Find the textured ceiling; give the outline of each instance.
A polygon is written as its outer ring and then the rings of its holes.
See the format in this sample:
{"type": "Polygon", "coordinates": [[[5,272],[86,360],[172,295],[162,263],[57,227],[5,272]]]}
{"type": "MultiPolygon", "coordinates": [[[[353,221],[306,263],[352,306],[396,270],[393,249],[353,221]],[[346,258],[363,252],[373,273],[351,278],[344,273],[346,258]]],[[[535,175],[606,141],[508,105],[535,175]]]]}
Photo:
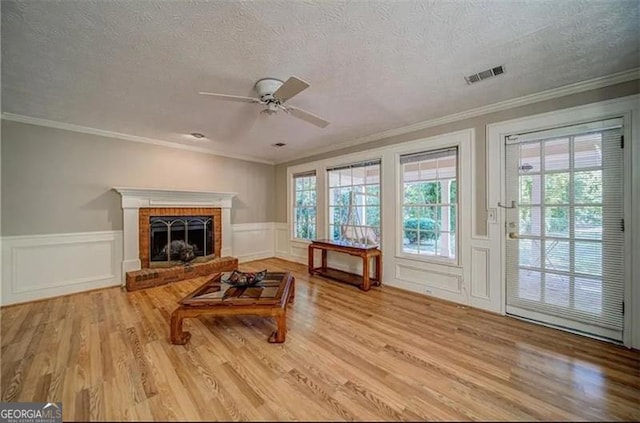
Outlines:
{"type": "Polygon", "coordinates": [[[203,147],[230,154],[239,154],[266,160],[281,161],[310,151],[386,130],[632,68],[638,66],[639,15],[640,1],[441,1],[257,1],[253,2],[111,1],[2,1],[2,104],[4,112],[203,147]],[[291,74],[307,80],[312,86],[289,102],[332,121],[323,130],[287,115],[265,116],[258,105],[222,102],[198,95],[199,90],[250,96],[255,81],[266,76],[287,79],[291,74]],[[466,85],[463,76],[504,63],[507,74],[470,86],[466,85]],[[209,139],[195,142],[184,135],[191,132],[203,132],[209,139]],[[278,150],[270,146],[278,141],[289,145],[278,150]]]}

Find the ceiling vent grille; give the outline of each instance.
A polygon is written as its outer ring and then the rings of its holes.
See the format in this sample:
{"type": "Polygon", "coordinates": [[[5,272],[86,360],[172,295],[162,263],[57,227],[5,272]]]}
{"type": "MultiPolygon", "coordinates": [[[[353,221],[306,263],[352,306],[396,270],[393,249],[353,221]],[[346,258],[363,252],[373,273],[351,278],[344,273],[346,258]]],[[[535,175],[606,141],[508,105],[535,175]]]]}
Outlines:
{"type": "Polygon", "coordinates": [[[474,74],[465,77],[467,84],[472,84],[492,77],[500,75],[506,73],[503,65],[500,66],[496,67],[474,74]]]}

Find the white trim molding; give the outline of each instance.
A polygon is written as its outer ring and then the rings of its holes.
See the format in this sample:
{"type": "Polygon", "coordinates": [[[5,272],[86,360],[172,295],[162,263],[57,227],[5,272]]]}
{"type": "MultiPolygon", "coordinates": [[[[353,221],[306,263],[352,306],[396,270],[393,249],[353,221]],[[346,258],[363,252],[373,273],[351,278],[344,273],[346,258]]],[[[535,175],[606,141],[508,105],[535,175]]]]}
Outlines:
{"type": "Polygon", "coordinates": [[[113,189],[122,195],[122,208],[129,208],[152,207],[207,207],[232,208],[232,199],[238,194],[234,192],[194,191],[165,189],[147,188],[114,187],[113,189]]]}
{"type": "Polygon", "coordinates": [[[404,134],[508,109],[573,94],[601,88],[634,80],[640,79],[640,67],[629,70],[576,83],[472,109],[432,119],[401,127],[379,132],[347,141],[303,152],[297,155],[287,157],[282,160],[272,161],[262,159],[247,155],[234,154],[197,146],[188,145],[177,142],[144,137],[123,133],[44,119],[23,115],[5,112],[1,114],[2,119],[11,121],[100,136],[167,147],[177,149],[197,152],[266,164],[277,164],[286,163],[324,153],[404,134]]]}
{"type": "MultiPolygon", "coordinates": [[[[496,207],[499,202],[505,203],[505,139],[510,135],[539,131],[614,118],[622,118],[625,154],[624,196],[625,200],[625,276],[626,280],[625,289],[624,344],[640,350],[640,260],[634,259],[640,256],[640,94],[516,119],[487,125],[486,134],[488,153],[487,158],[489,207],[496,207]]],[[[506,298],[504,225],[506,215],[500,210],[499,219],[494,223],[489,225],[490,267],[490,292],[500,292],[500,312],[504,315],[506,298]]]]}
{"type": "Polygon", "coordinates": [[[98,232],[17,236],[2,237],[2,291],[1,304],[6,305],[36,300],[99,288],[121,285],[122,279],[121,267],[122,257],[122,231],[102,231],[98,232]]]}
{"type": "Polygon", "coordinates": [[[232,198],[238,194],[231,192],[193,191],[147,188],[113,187],[122,197],[121,203],[123,210],[123,251],[122,272],[123,276],[127,271],[141,270],[141,263],[139,257],[139,228],[138,213],[140,208],[147,207],[213,207],[222,209],[222,243],[221,256],[230,256],[233,252],[233,239],[231,225],[231,216],[232,198]]]}
{"type": "Polygon", "coordinates": [[[400,135],[488,114],[569,95],[601,88],[638,79],[640,79],[640,67],[629,70],[576,83],[500,102],[437,118],[427,120],[410,125],[384,131],[348,141],[311,150],[276,162],[276,164],[285,163],[328,152],[400,135]]]}
{"type": "Polygon", "coordinates": [[[268,164],[275,164],[274,162],[245,155],[227,153],[212,149],[184,144],[177,142],[144,137],[123,133],[100,129],[49,120],[23,115],[4,112],[1,115],[3,120],[11,121],[40,126],[105,137],[160,146],[182,150],[190,151],[254,162],[268,164]]]}

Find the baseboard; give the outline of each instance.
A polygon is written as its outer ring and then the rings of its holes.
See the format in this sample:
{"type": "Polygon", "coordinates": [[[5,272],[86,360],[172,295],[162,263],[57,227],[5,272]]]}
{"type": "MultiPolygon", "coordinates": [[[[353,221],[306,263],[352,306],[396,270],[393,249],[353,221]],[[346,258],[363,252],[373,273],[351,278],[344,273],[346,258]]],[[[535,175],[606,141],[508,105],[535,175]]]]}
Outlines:
{"type": "Polygon", "coordinates": [[[288,254],[277,253],[275,256],[277,258],[300,264],[307,265],[307,260],[305,259],[288,254]]]}
{"type": "Polygon", "coordinates": [[[122,231],[101,231],[95,232],[18,236],[2,237],[2,293],[0,304],[6,305],[37,300],[122,284],[122,231]]]}
{"type": "Polygon", "coordinates": [[[267,250],[265,251],[255,253],[238,256],[237,256],[239,263],[243,263],[258,260],[271,258],[276,257],[273,252],[273,250],[267,250]]]}

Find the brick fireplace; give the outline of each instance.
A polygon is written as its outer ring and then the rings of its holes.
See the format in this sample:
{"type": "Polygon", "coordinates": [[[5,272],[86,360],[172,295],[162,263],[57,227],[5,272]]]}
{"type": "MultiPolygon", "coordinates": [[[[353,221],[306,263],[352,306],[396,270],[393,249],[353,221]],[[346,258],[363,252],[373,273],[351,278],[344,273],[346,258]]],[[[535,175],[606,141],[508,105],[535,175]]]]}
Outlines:
{"type": "Polygon", "coordinates": [[[194,191],[184,191],[119,187],[114,189],[122,195],[124,246],[124,257],[122,268],[127,290],[136,290],[214,273],[218,271],[227,271],[237,268],[237,259],[231,256],[233,250],[231,240],[230,214],[234,193],[194,191]],[[181,263],[166,263],[170,266],[153,266],[150,257],[151,227],[151,218],[158,219],[163,216],[180,219],[187,216],[196,216],[202,219],[210,219],[212,238],[209,248],[213,249],[204,257],[199,257],[187,266],[181,263]]]}

